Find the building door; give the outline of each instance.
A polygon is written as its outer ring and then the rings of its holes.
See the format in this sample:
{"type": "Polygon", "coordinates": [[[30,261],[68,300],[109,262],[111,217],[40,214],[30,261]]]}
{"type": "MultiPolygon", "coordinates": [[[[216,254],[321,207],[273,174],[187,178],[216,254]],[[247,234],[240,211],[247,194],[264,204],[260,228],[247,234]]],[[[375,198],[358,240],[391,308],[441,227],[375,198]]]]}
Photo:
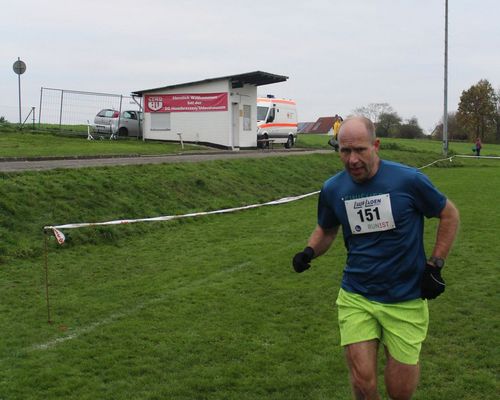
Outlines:
{"type": "Polygon", "coordinates": [[[232,149],[235,150],[239,150],[240,125],[239,120],[240,119],[239,104],[237,103],[232,103],[232,149]]]}

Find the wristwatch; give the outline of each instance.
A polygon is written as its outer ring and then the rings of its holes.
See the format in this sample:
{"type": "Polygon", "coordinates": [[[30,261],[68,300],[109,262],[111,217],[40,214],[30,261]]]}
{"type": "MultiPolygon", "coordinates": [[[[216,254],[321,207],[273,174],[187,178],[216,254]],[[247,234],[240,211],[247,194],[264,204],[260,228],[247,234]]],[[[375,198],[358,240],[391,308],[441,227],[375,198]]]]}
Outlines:
{"type": "Polygon", "coordinates": [[[429,262],[432,263],[435,267],[440,268],[440,269],[444,267],[445,261],[444,259],[438,257],[432,256],[429,258],[429,262]]]}

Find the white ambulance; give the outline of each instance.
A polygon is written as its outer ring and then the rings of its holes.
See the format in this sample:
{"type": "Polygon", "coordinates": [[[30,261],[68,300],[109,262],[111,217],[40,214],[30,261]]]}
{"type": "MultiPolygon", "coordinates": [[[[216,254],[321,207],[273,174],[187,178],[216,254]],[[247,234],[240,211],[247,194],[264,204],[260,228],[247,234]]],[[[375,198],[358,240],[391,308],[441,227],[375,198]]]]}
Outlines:
{"type": "Polygon", "coordinates": [[[295,101],[291,100],[274,98],[271,94],[264,98],[261,97],[257,98],[257,146],[263,148],[268,147],[274,143],[280,143],[284,144],[286,148],[291,148],[295,143],[297,136],[297,114],[295,101]]]}

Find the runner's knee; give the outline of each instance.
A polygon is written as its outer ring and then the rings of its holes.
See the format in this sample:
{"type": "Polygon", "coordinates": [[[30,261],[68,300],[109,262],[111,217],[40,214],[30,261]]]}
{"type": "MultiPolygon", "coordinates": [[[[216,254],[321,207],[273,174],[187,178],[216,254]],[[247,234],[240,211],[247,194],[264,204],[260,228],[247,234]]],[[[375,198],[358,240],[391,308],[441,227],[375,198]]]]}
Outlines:
{"type": "Polygon", "coordinates": [[[377,381],[376,372],[368,368],[364,368],[364,365],[358,368],[352,364],[350,373],[352,384],[356,390],[363,394],[367,396],[377,391],[377,381]]]}
{"type": "Polygon", "coordinates": [[[412,389],[400,387],[399,388],[396,384],[395,387],[388,386],[386,387],[388,395],[391,400],[409,400],[411,399],[414,392],[414,390],[412,389]]]}

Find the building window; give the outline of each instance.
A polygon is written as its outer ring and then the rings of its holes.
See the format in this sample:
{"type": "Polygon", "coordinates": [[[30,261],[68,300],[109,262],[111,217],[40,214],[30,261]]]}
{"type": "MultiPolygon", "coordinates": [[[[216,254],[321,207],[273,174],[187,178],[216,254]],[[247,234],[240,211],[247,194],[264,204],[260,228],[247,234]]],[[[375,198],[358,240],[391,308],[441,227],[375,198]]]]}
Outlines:
{"type": "Polygon", "coordinates": [[[169,130],[171,129],[170,122],[170,113],[152,113],[150,114],[151,118],[151,130],[169,130]]]}
{"type": "Polygon", "coordinates": [[[243,105],[243,130],[246,131],[250,131],[251,129],[251,106],[249,105],[243,105]]]}

